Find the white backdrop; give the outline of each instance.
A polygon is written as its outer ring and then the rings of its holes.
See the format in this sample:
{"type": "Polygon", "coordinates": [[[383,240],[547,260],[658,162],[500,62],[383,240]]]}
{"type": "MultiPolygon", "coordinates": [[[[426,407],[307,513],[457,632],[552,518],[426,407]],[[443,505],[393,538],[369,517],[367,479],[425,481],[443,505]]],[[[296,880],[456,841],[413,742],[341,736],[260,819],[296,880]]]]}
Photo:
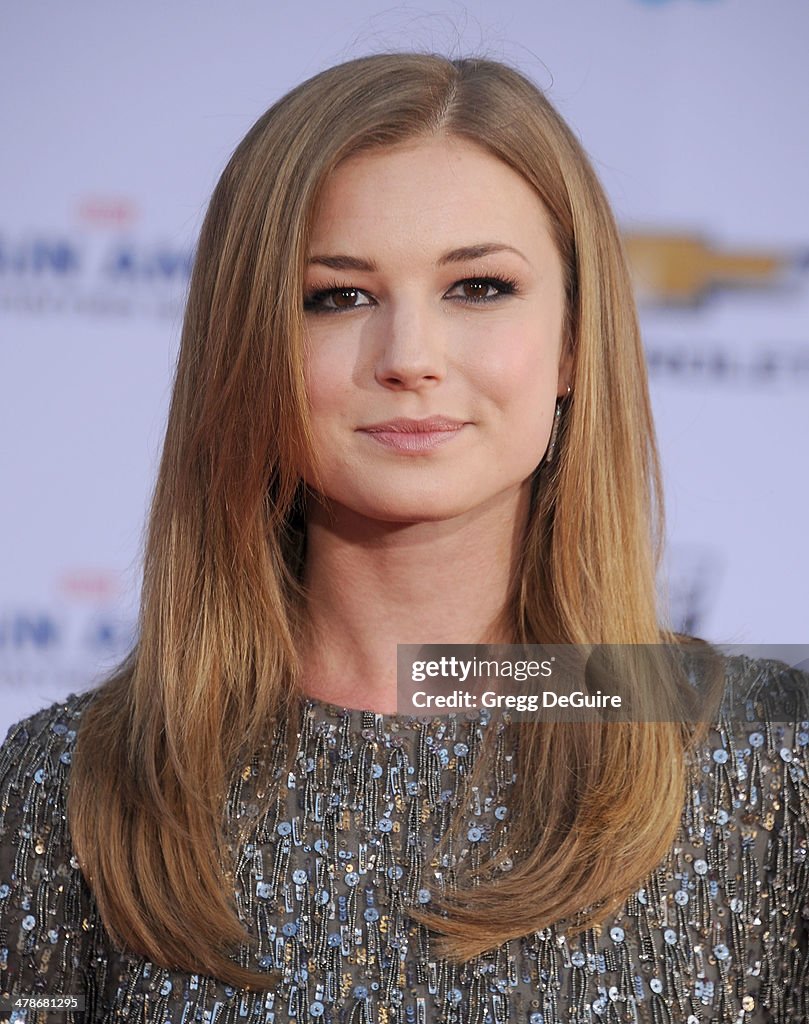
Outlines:
{"type": "Polygon", "coordinates": [[[297,82],[337,61],[384,49],[417,47],[456,55],[476,50],[515,63],[544,87],[592,156],[627,236],[656,232],[663,236],[655,251],[667,255],[679,234],[703,240],[715,258],[773,254],[780,266],[772,281],[759,269],[733,287],[719,287],[688,306],[672,305],[666,288],[654,290],[642,312],[667,488],[673,622],[713,640],[749,644],[806,643],[809,594],[807,443],[809,436],[809,207],[805,196],[809,170],[809,6],[800,0],[519,0],[399,5],[363,0],[342,7],[320,0],[301,5],[241,0],[69,4],[18,1],[0,8],[0,146],[0,476],[3,486],[0,538],[0,731],[29,711],[90,685],[130,644],[136,607],[142,530],[162,436],[191,252],[209,194],[232,149],[260,113],[297,82]]]}

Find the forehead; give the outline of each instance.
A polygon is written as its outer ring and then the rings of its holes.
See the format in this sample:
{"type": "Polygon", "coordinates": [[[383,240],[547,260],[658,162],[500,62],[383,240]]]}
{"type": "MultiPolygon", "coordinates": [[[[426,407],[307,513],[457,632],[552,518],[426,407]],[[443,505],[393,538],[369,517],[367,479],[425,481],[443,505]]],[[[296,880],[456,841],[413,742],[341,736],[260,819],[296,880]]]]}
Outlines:
{"type": "Polygon", "coordinates": [[[356,154],[341,162],[325,181],[315,210],[310,235],[310,251],[331,244],[376,244],[389,248],[396,244],[432,249],[490,239],[525,247],[550,244],[548,213],[536,192],[521,174],[483,147],[471,141],[452,136],[439,136],[405,142],[356,154]]]}

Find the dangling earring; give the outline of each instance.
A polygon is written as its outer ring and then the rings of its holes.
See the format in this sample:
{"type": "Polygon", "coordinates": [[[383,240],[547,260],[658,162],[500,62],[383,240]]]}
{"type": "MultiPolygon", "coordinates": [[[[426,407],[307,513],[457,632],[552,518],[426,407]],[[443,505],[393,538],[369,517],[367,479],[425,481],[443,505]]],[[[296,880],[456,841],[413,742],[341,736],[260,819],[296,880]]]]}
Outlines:
{"type": "Polygon", "coordinates": [[[555,450],[562,411],[563,403],[570,395],[572,389],[570,384],[567,384],[567,391],[565,396],[557,399],[555,410],[553,425],[547,450],[543,461],[546,464],[551,462],[555,450]]]}

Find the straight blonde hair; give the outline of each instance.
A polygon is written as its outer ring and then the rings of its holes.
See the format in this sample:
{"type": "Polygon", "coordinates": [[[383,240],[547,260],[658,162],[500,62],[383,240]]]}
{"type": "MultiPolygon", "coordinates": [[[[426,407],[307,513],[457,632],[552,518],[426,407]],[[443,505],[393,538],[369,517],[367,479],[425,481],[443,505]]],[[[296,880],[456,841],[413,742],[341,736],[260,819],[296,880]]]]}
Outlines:
{"type": "MultiPolygon", "coordinates": [[[[250,970],[231,959],[250,940],[236,914],[222,815],[229,783],[238,767],[282,728],[291,736],[300,726],[300,644],[306,625],[301,577],[306,535],[300,466],[314,462],[304,381],[303,277],[310,227],[322,185],[340,161],[359,152],[438,134],[473,141],[524,176],[548,211],[566,279],[565,336],[574,354],[573,394],[565,404],[555,461],[539,474],[506,618],[518,643],[655,644],[676,639],[658,624],[655,574],[662,531],[659,468],[639,329],[621,242],[607,200],[580,143],[540,90],[520,72],[494,60],[394,52],[356,59],[320,73],[289,92],[259,119],[235,151],[214,191],[198,242],[165,441],[150,517],[137,646],[85,709],[71,774],[68,825],[107,932],[121,945],[167,967],[210,974],[239,987],[265,989],[279,982],[275,974],[250,970]]],[[[407,910],[436,933],[437,953],[460,962],[522,934],[565,920],[582,927],[604,916],[659,863],[673,841],[682,811],[688,731],[672,721],[616,725],[521,724],[517,774],[509,818],[511,851],[522,853],[506,875],[494,861],[483,879],[452,899],[434,888],[431,906],[407,910]]],[[[634,684],[641,705],[650,683],[639,672],[634,684]]],[[[675,689],[661,673],[659,687],[675,689]]]]}

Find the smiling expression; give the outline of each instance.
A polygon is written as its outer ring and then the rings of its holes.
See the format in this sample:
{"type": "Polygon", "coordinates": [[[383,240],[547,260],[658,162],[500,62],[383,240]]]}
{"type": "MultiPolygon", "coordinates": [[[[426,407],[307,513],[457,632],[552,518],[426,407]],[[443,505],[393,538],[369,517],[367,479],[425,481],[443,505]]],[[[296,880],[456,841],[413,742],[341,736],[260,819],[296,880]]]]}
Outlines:
{"type": "Polygon", "coordinates": [[[342,162],[327,179],[316,210],[309,244],[305,283],[306,375],[320,491],[332,504],[364,517],[392,522],[436,521],[467,515],[483,508],[513,509],[547,448],[557,395],[565,395],[570,377],[569,357],[561,344],[564,309],[563,273],[544,206],[533,189],[518,173],[475,143],[441,135],[355,155],[342,162]]]}

